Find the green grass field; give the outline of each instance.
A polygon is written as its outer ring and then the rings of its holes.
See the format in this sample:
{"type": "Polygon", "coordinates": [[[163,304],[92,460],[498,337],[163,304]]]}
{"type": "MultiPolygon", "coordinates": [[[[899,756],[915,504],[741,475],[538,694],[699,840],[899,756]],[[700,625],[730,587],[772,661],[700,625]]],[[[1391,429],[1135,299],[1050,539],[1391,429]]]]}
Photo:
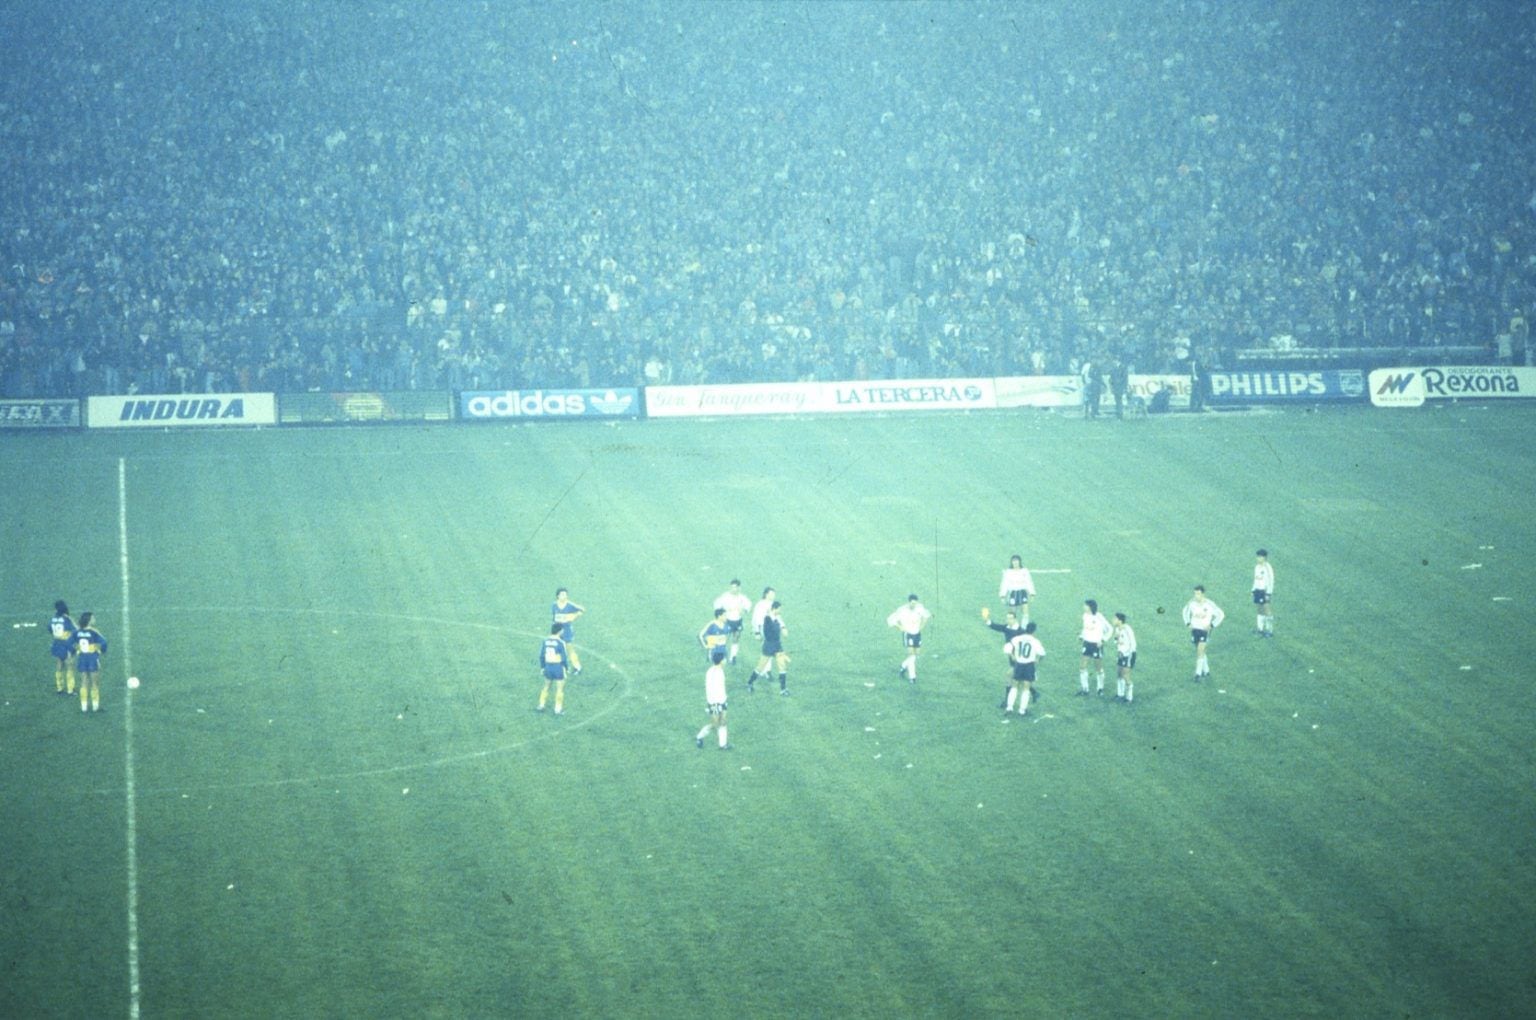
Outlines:
{"type": "Polygon", "coordinates": [[[1536,895],[1531,598],[1536,589],[1536,534],[1530,524],[1536,414],[1455,405],[1419,413],[1352,411],[1092,422],[1044,414],[0,437],[4,486],[0,738],[0,1016],[293,1017],[683,1016],[1472,1017],[1531,1015],[1536,997],[1536,895]],[[773,583],[784,601],[793,697],[744,693],[745,665],[732,674],[731,753],[693,746],[703,710],[703,663],[694,636],[732,575],[752,594],[773,583]],[[1000,642],[978,622],[1013,551],[1038,572],[1035,615],[1047,652],[1033,722],[1002,722],[1000,642]],[[1075,697],[1077,619],[1085,596],[1130,615],[1142,642],[1136,705],[1075,697]],[[42,623],[56,597],[96,614],[111,644],[100,716],[55,693],[42,623]],[[587,669],[569,685],[564,718],[537,714],[534,653],[558,585],[589,609],[576,631],[587,669]],[[1180,608],[1198,581],[1229,614],[1211,647],[1213,682],[1195,686],[1180,608]],[[895,676],[900,641],[883,620],[913,590],[935,613],[915,688],[895,676]],[[1247,584],[1257,546],[1268,546],[1277,571],[1277,639],[1256,640],[1247,584]]]}

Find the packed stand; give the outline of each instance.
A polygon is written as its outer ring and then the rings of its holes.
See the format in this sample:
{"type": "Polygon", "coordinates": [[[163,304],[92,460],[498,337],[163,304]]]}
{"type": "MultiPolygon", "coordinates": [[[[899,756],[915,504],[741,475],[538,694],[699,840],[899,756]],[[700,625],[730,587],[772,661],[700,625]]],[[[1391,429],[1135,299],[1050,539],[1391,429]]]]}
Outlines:
{"type": "Polygon", "coordinates": [[[1211,3],[1088,5],[1054,12],[1022,4],[503,6],[314,3],[63,4],[3,15],[12,50],[0,75],[0,396],[77,396],[91,393],[514,388],[837,378],[904,378],[1071,372],[1082,358],[1121,357],[1140,371],[1178,370],[1194,348],[1211,361],[1254,347],[1493,345],[1501,335],[1518,358],[1536,298],[1536,197],[1530,193],[1532,81],[1517,72],[1536,43],[1536,15],[1523,5],[1488,2],[1269,9],[1211,3]]]}

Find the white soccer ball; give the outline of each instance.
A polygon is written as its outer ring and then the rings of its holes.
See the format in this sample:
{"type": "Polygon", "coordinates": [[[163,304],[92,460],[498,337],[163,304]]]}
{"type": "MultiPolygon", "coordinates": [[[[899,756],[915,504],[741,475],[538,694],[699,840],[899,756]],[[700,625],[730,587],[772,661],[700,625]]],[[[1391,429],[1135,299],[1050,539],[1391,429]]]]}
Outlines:
{"type": "Polygon", "coordinates": [[[140,686],[140,682],[139,678],[135,676],[130,676],[127,681],[127,686],[131,689],[136,689],[140,686]]]}

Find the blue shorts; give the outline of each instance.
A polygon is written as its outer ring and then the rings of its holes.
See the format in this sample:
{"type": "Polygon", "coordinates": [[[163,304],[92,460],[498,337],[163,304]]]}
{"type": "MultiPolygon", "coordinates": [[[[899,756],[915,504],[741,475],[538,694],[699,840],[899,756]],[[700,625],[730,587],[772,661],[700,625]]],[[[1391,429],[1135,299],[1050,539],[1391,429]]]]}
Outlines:
{"type": "Polygon", "coordinates": [[[563,681],[565,678],[565,666],[558,664],[551,664],[543,666],[543,673],[546,680],[553,681],[563,681]]]}
{"type": "Polygon", "coordinates": [[[74,651],[74,646],[72,642],[68,640],[53,640],[51,653],[54,658],[58,659],[62,662],[67,660],[74,651]]]}
{"type": "Polygon", "coordinates": [[[724,662],[727,657],[727,649],[723,646],[716,646],[711,648],[706,649],[708,659],[711,664],[719,664],[724,662]]]}

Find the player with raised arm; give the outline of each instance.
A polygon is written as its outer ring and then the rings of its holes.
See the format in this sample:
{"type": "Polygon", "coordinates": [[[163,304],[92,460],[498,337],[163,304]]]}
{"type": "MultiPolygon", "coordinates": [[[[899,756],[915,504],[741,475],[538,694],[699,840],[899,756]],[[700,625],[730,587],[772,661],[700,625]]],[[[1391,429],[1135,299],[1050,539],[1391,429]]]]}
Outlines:
{"type": "MultiPolygon", "coordinates": [[[[1003,635],[1005,640],[1004,649],[1006,651],[1007,644],[1024,632],[1024,628],[1020,624],[1014,610],[1009,610],[1003,623],[992,622],[990,611],[987,607],[982,607],[981,612],[982,621],[986,627],[1003,635]]],[[[999,707],[1004,708],[1007,704],[1015,683],[1010,679],[1005,688],[1003,699],[999,707]]]]}
{"type": "Polygon", "coordinates": [[[1003,571],[999,591],[1000,600],[1018,617],[1021,626],[1029,622],[1029,603],[1035,596],[1035,590],[1030,571],[1022,565],[1022,557],[1016,554],[1010,558],[1010,566],[1003,571]]]}
{"type": "Polygon", "coordinates": [[[726,612],[723,608],[715,607],[713,619],[698,633],[698,641],[705,651],[710,664],[715,665],[725,663],[727,656],[727,644],[730,636],[725,619],[726,612]]]}
{"type": "Polygon", "coordinates": [[[570,650],[562,635],[563,625],[556,622],[551,624],[549,635],[541,643],[538,655],[538,664],[544,679],[536,711],[544,712],[552,689],[554,694],[554,715],[563,715],[563,694],[567,667],[570,662],[570,650]]]}
{"type": "Polygon", "coordinates": [[[1252,595],[1256,610],[1257,616],[1255,633],[1260,637],[1273,637],[1274,618],[1272,605],[1275,579],[1273,566],[1269,563],[1267,549],[1260,548],[1256,552],[1256,561],[1253,572],[1253,582],[1252,595]]]}
{"type": "Polygon", "coordinates": [[[722,593],[714,602],[714,609],[724,610],[724,621],[728,634],[728,653],[727,664],[734,664],[738,657],[745,616],[752,610],[752,601],[740,589],[740,579],[732,579],[726,592],[722,593]]]}
{"type": "Polygon", "coordinates": [[[580,674],[582,668],[574,643],[574,622],[585,613],[585,608],[570,601],[568,589],[562,587],[557,590],[551,609],[552,622],[561,627],[559,634],[566,648],[571,674],[580,674]]]}
{"type": "Polygon", "coordinates": [[[108,644],[105,638],[93,625],[93,613],[86,612],[81,615],[78,628],[73,638],[76,651],[76,667],[78,674],[81,711],[100,711],[100,686],[99,681],[100,659],[106,653],[108,644]]]}
{"type": "Polygon", "coordinates": [[[706,690],[706,709],[708,716],[707,724],[696,734],[696,747],[703,749],[704,740],[712,728],[716,731],[719,750],[730,750],[732,746],[728,743],[726,682],[723,664],[716,662],[707,667],[705,680],[706,690]]]}
{"type": "Polygon", "coordinates": [[[1036,666],[1045,653],[1043,646],[1035,636],[1036,625],[1031,622],[1024,626],[1021,633],[1008,641],[1003,648],[1012,665],[1013,673],[1013,685],[1010,689],[1003,707],[1005,715],[1017,705],[1017,714],[1026,715],[1033,693],[1033,684],[1036,678],[1036,666]]]}
{"type": "Polygon", "coordinates": [[[75,638],[77,627],[70,615],[67,605],[62,599],[54,603],[54,612],[50,620],[51,654],[55,661],[55,678],[57,694],[73,695],[75,691],[76,675],[72,657],[75,653],[75,638]]]}
{"type": "Polygon", "coordinates": [[[1114,614],[1114,636],[1117,653],[1117,699],[1129,703],[1134,701],[1133,673],[1137,656],[1137,644],[1136,637],[1125,613],[1118,612],[1114,614]]]}
{"type": "Polygon", "coordinates": [[[911,684],[915,684],[917,659],[921,651],[922,630],[933,615],[923,606],[917,594],[909,594],[907,602],[897,608],[887,617],[887,625],[900,629],[902,636],[903,646],[908,654],[898,669],[898,673],[905,675],[911,684]]]}
{"type": "Polygon", "coordinates": [[[1207,598],[1203,585],[1195,585],[1192,599],[1183,607],[1182,618],[1191,631],[1191,640],[1196,652],[1194,680],[1198,682],[1211,675],[1207,657],[1207,643],[1211,634],[1224,620],[1224,613],[1217,604],[1207,598]]]}
{"type": "Polygon", "coordinates": [[[1090,667],[1095,671],[1097,682],[1096,694],[1103,695],[1105,680],[1105,669],[1103,661],[1103,644],[1112,636],[1113,628],[1108,619],[1099,612],[1096,599],[1085,599],[1080,636],[1082,647],[1082,656],[1080,664],[1080,685],[1079,696],[1090,695],[1089,677],[1090,667]]]}

